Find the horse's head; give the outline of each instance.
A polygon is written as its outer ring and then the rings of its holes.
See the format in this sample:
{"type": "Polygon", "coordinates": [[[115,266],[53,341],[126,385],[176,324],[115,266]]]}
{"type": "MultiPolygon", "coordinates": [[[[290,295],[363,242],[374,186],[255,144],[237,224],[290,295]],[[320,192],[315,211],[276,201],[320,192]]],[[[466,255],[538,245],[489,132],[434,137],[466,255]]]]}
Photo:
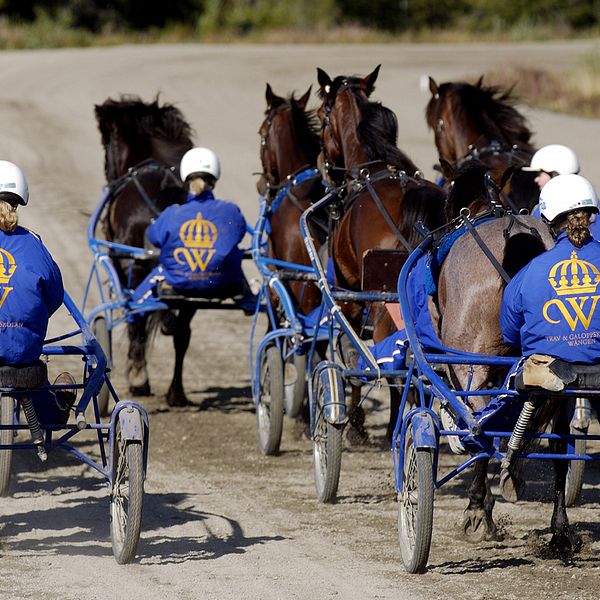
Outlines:
{"type": "Polygon", "coordinates": [[[442,159],[442,167],[445,177],[451,182],[445,205],[446,219],[449,221],[460,215],[462,209],[468,209],[470,214],[474,215],[495,205],[504,205],[502,190],[509,182],[514,172],[514,167],[510,167],[501,174],[498,181],[485,163],[475,160],[467,161],[457,168],[442,159]]]}
{"type": "Polygon", "coordinates": [[[375,82],[379,73],[380,65],[378,65],[370,74],[364,77],[354,76],[337,76],[332,80],[326,72],[317,67],[319,87],[318,95],[323,101],[317,112],[322,126],[322,156],[326,172],[332,166],[344,169],[347,157],[344,156],[344,133],[350,131],[356,132],[362,117],[360,107],[360,102],[366,102],[373,91],[375,82]]]}
{"type": "Polygon", "coordinates": [[[192,147],[191,130],[178,108],[168,104],[159,107],[158,99],[151,103],[145,103],[136,97],[123,96],[120,100],[107,99],[103,104],[95,106],[95,114],[105,153],[105,174],[108,181],[113,181],[144,160],[151,159],[170,167],[177,167],[183,154],[192,147]]]}
{"type": "Polygon", "coordinates": [[[533,149],[530,143],[531,132],[528,127],[526,119],[514,108],[515,99],[512,94],[512,89],[504,89],[499,86],[484,86],[482,77],[474,84],[463,82],[448,82],[438,85],[433,78],[429,78],[431,97],[426,108],[426,120],[428,125],[434,132],[435,142],[440,158],[456,164],[467,158],[477,158],[487,163],[501,157],[505,169],[508,164],[525,164],[533,149]]]}
{"type": "Polygon", "coordinates": [[[316,118],[314,112],[306,109],[312,86],[297,100],[292,92],[287,99],[276,95],[267,82],[266,93],[267,106],[264,119],[259,129],[260,141],[260,156],[262,168],[262,175],[257,185],[259,193],[265,195],[270,188],[274,189],[289,175],[304,167],[315,166],[320,144],[315,122],[316,118]]]}

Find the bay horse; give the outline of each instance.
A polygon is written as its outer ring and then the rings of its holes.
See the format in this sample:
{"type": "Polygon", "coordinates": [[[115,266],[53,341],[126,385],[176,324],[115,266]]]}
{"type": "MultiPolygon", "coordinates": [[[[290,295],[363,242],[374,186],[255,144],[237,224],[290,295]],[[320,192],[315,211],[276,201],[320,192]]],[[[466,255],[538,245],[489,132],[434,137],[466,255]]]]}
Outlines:
{"type": "Polygon", "coordinates": [[[463,82],[446,82],[439,85],[429,76],[429,87],[431,95],[425,110],[426,122],[433,132],[442,172],[447,181],[453,178],[447,172],[450,167],[455,170],[464,163],[476,159],[487,165],[496,180],[511,166],[517,167],[506,190],[512,207],[531,209],[538,202],[539,190],[530,172],[521,171],[520,167],[528,165],[535,149],[531,142],[532,133],[526,119],[514,106],[516,99],[512,94],[512,90],[496,86],[483,86],[483,76],[474,84],[463,82]]]}
{"type": "MultiPolygon", "coordinates": [[[[503,343],[499,320],[502,298],[505,282],[500,273],[486,256],[473,236],[466,232],[452,246],[441,267],[438,283],[437,307],[430,301],[430,312],[436,321],[441,341],[445,346],[476,353],[498,355],[511,355],[516,351],[503,343]]],[[[507,216],[493,218],[477,226],[477,231],[485,245],[506,272],[510,278],[536,256],[553,246],[554,242],[547,226],[541,221],[530,216],[507,216]]],[[[490,184],[494,186],[497,198],[503,182],[499,185],[491,183],[493,179],[487,172],[487,167],[476,160],[462,166],[456,174],[448,196],[448,218],[456,218],[462,209],[468,208],[472,215],[490,205],[490,184]]],[[[474,464],[474,476],[468,493],[469,501],[463,524],[464,534],[473,541],[496,539],[497,529],[492,516],[494,502],[487,476],[488,460],[482,460],[474,464]]],[[[577,541],[570,535],[565,503],[565,486],[568,461],[555,459],[554,509],[551,521],[552,538],[549,549],[554,554],[560,556],[571,553],[577,541]]],[[[458,389],[482,390],[490,384],[500,388],[506,372],[496,372],[487,366],[455,365],[448,369],[448,377],[458,389]]],[[[562,399],[557,403],[551,400],[538,407],[530,428],[535,431],[543,431],[550,422],[554,433],[568,434],[572,407],[562,399]]],[[[480,410],[485,406],[486,396],[470,396],[467,402],[472,411],[480,410]]],[[[511,481],[512,474],[506,471],[507,479],[501,478],[501,485],[518,486],[518,481],[511,481]]],[[[553,440],[550,445],[563,454],[566,442],[553,440]]],[[[508,489],[514,498],[515,489],[508,489]]]]}
{"type": "MultiPolygon", "coordinates": [[[[310,266],[310,260],[300,232],[299,221],[301,213],[311,204],[322,198],[326,194],[320,173],[316,170],[317,160],[320,150],[320,136],[315,112],[306,109],[312,86],[298,100],[293,93],[286,98],[276,95],[267,82],[265,118],[259,129],[261,142],[260,153],[262,172],[257,186],[259,193],[265,197],[270,206],[270,233],[268,239],[268,257],[295,264],[310,266]],[[299,180],[296,184],[291,183],[297,175],[299,180]]],[[[306,315],[320,304],[321,294],[317,286],[311,283],[290,280],[287,285],[300,312],[306,315]]],[[[315,232],[318,246],[325,240],[323,227],[315,232]]],[[[270,300],[276,301],[274,293],[270,300]]]]}
{"type": "MultiPolygon", "coordinates": [[[[135,96],[123,96],[118,100],[108,99],[103,103],[95,106],[95,115],[105,153],[104,168],[106,180],[112,193],[103,221],[104,233],[108,241],[139,247],[143,247],[145,230],[154,218],[170,204],[185,202],[187,194],[178,175],[178,167],[183,154],[192,147],[192,130],[179,109],[170,104],[159,105],[158,98],[148,104],[135,96]]],[[[128,324],[129,345],[127,363],[127,376],[130,393],[135,396],[148,396],[151,390],[146,365],[146,347],[152,336],[152,325],[159,324],[156,319],[143,316],[128,324]]],[[[187,403],[182,383],[183,359],[190,340],[190,323],[194,313],[194,308],[182,307],[174,321],[175,370],[166,398],[168,405],[179,406],[187,403]]],[[[137,286],[151,270],[148,261],[134,261],[129,284],[133,287],[137,286]]],[[[122,284],[126,287],[128,264],[117,260],[116,265],[122,284]]]]}
{"type": "MultiPolygon", "coordinates": [[[[346,186],[347,192],[343,201],[342,214],[332,230],[330,252],[335,268],[336,285],[352,290],[360,291],[363,271],[363,258],[368,250],[375,249],[411,251],[422,239],[414,227],[418,221],[430,229],[435,229],[445,223],[444,212],[445,192],[437,185],[424,179],[411,159],[397,147],[397,118],[390,109],[369,99],[379,72],[379,65],[368,76],[337,76],[333,79],[322,69],[318,69],[319,94],[322,100],[318,113],[322,123],[322,151],[325,171],[335,183],[346,186]]],[[[397,329],[382,303],[371,304],[374,342],[379,342],[397,329]]],[[[342,310],[355,330],[361,332],[365,305],[350,302],[342,304],[342,310]]],[[[358,405],[360,395],[359,388],[352,386],[353,419],[350,424],[364,437],[363,425],[364,415],[358,405]]],[[[391,386],[391,413],[387,434],[390,439],[396,421],[399,399],[396,388],[391,386]]],[[[398,273],[392,275],[397,279],[398,273]]]]}

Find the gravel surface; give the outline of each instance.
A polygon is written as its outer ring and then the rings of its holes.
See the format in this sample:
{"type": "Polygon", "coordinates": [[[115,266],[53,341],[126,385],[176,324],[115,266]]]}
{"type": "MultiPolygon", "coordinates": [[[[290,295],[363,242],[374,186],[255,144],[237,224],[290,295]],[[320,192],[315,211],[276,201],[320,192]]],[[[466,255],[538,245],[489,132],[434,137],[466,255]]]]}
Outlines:
{"type": "MultiPolygon", "coordinates": [[[[12,497],[0,500],[0,594],[3,599],[37,598],[66,600],[103,598],[190,599],[396,598],[509,599],[596,599],[600,568],[599,467],[588,468],[582,505],[568,511],[585,544],[573,562],[543,558],[551,513],[551,469],[541,462],[530,469],[526,500],[514,505],[498,499],[495,516],[504,534],[503,541],[470,545],[459,534],[468,476],[456,478],[436,494],[433,542],[427,574],[409,577],[402,568],[398,546],[391,456],[384,443],[387,401],[382,393],[366,406],[371,446],[344,449],[338,504],[326,507],[316,502],[312,474],[312,446],[293,423],[285,421],[281,456],[265,458],[258,453],[249,384],[248,341],[250,321],[241,314],[212,312],[195,316],[184,382],[193,406],[169,411],[163,399],[173,370],[171,339],[157,336],[150,360],[153,395],[142,400],[150,413],[151,443],[142,532],[137,561],[121,567],[111,557],[107,494],[97,475],[67,456],[55,452],[44,465],[25,452],[16,457],[12,497]]],[[[332,75],[370,72],[379,62],[383,65],[374,97],[393,109],[399,118],[399,144],[431,178],[436,152],[423,115],[429,93],[421,89],[422,75],[430,74],[438,81],[477,76],[503,63],[522,63],[566,69],[596,45],[592,41],[562,43],[505,45],[229,46],[175,45],[0,53],[0,156],[20,164],[30,177],[31,203],[21,211],[22,223],[40,233],[61,267],[69,293],[80,302],[91,262],[86,242],[86,224],[104,183],[103,155],[92,106],[125,92],[177,104],[196,130],[196,143],[212,147],[222,158],[223,176],[218,187],[220,196],[238,201],[251,224],[257,215],[255,173],[259,168],[257,131],[262,119],[266,81],[278,94],[315,88],[317,65],[332,75]]],[[[558,141],[576,148],[584,173],[600,186],[597,162],[600,146],[600,122],[522,108],[531,122],[537,146],[558,141]]],[[[115,344],[116,365],[113,380],[122,399],[128,397],[122,370],[126,348],[124,332],[117,332],[115,344]]],[[[457,461],[443,449],[440,470],[446,471],[457,461]]],[[[68,319],[58,314],[51,330],[62,331],[68,319]]],[[[79,449],[94,452],[92,443],[82,435],[79,449]]],[[[63,368],[57,359],[49,366],[52,373],[63,368]]]]}

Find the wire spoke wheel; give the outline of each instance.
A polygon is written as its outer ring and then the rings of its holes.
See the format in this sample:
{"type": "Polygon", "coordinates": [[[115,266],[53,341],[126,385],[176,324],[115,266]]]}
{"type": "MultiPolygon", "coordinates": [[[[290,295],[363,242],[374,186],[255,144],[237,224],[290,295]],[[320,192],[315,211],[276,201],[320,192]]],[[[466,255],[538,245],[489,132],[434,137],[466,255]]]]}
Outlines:
{"type": "Polygon", "coordinates": [[[283,425],[284,399],[284,389],[283,362],[278,347],[273,345],[268,347],[262,356],[261,365],[258,402],[256,409],[258,439],[260,451],[264,455],[273,455],[278,453],[280,445],[283,425]]]}
{"type": "MultiPolygon", "coordinates": [[[[565,488],[565,503],[568,508],[578,503],[582,490],[586,464],[586,461],[580,460],[569,460],[565,488]]],[[[575,454],[581,455],[586,453],[586,441],[583,439],[577,439],[575,442],[575,454]]],[[[572,433],[575,434],[587,433],[587,428],[584,430],[572,428],[572,433]]]]}
{"type": "MultiPolygon", "coordinates": [[[[12,461],[12,449],[0,450],[0,497],[4,497],[8,496],[11,477],[12,461]]],[[[3,395],[0,398],[0,425],[13,425],[14,421],[14,411],[15,403],[13,398],[9,396],[3,395]]],[[[2,429],[0,432],[0,445],[11,445],[14,440],[15,431],[8,429],[2,429]]]]}
{"type": "MultiPolygon", "coordinates": [[[[325,390],[319,377],[316,396],[316,419],[313,437],[313,459],[315,483],[318,500],[324,503],[333,503],[336,499],[341,468],[342,446],[342,437],[343,429],[342,425],[333,424],[324,419],[323,408],[325,404],[325,390]]],[[[331,369],[330,375],[335,378],[339,377],[337,370],[331,369]]]]}
{"type": "Polygon", "coordinates": [[[416,449],[414,445],[410,423],[405,438],[402,487],[398,497],[398,523],[399,541],[403,563],[407,571],[411,573],[421,573],[425,571],[429,554],[432,534],[433,520],[433,464],[432,453],[430,449],[416,449]]]}
{"type": "Polygon", "coordinates": [[[140,534],[142,510],[144,473],[143,460],[143,449],[140,441],[125,440],[117,424],[113,464],[113,484],[110,502],[111,533],[113,553],[118,563],[123,564],[129,563],[135,556],[140,534]]]}

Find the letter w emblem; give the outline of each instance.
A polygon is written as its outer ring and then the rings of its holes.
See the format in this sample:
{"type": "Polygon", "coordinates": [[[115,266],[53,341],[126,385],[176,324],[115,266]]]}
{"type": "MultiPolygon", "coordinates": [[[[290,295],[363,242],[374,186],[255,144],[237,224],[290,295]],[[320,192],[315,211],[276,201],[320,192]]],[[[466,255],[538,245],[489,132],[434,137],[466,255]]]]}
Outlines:
{"type": "Polygon", "coordinates": [[[573,310],[574,316],[567,306],[559,299],[554,299],[547,302],[543,308],[543,314],[545,319],[549,322],[555,324],[559,323],[559,320],[554,320],[549,316],[548,311],[550,306],[555,305],[558,309],[569,325],[573,332],[580,320],[586,330],[588,330],[597,305],[598,300],[600,296],[584,297],[573,297],[565,299],[573,310]],[[584,306],[591,297],[592,302],[587,315],[584,312],[584,306]]]}
{"type": "Polygon", "coordinates": [[[195,272],[198,268],[203,272],[205,271],[215,252],[215,249],[183,248],[177,248],[173,255],[177,262],[182,265],[187,264],[192,272],[195,272]]]}

